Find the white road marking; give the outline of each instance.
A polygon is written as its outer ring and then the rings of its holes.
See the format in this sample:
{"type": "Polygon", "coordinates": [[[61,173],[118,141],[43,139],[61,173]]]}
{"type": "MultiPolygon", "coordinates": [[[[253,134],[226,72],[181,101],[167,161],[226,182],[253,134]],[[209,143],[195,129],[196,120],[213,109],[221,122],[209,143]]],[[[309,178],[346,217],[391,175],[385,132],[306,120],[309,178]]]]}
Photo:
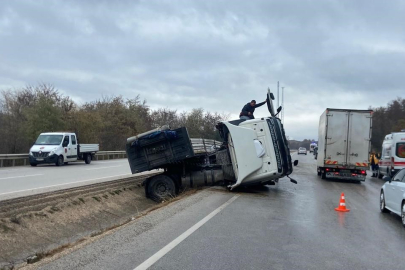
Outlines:
{"type": "Polygon", "coordinates": [[[104,169],[111,168],[120,167],[123,165],[119,165],[115,166],[101,167],[96,168],[86,169],[87,170],[93,170],[104,169]]]}
{"type": "Polygon", "coordinates": [[[123,176],[131,176],[134,174],[122,174],[120,175],[110,176],[98,178],[81,181],[72,182],[61,184],[48,186],[36,188],[29,189],[25,190],[21,190],[10,192],[4,193],[0,193],[0,195],[4,195],[16,193],[21,192],[30,191],[35,190],[48,188],[60,186],[64,186],[77,183],[81,183],[86,182],[98,180],[107,178],[123,176]]]}
{"type": "Polygon", "coordinates": [[[152,256],[137,267],[133,270],[145,270],[149,268],[170,251],[183,241],[207,222],[220,212],[239,197],[241,195],[235,195],[230,199],[205,217],[182,234],[175,239],[160,250],[152,256]]]}
{"type": "Polygon", "coordinates": [[[26,177],[39,176],[44,175],[42,174],[35,174],[33,175],[28,175],[20,176],[16,176],[1,178],[0,179],[1,180],[7,179],[20,178],[26,177]]]}

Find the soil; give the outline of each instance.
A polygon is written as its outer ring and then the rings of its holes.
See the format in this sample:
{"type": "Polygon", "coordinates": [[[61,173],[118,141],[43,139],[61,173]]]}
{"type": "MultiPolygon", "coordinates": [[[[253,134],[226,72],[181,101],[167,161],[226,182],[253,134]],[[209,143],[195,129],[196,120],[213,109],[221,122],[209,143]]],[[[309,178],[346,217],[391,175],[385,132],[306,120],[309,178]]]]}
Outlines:
{"type": "Polygon", "coordinates": [[[15,266],[27,262],[34,262],[56,250],[76,243],[85,237],[97,236],[107,230],[126,223],[144,214],[147,210],[157,206],[157,203],[145,197],[144,189],[141,185],[142,179],[124,179],[109,183],[105,183],[42,195],[38,195],[4,202],[0,202],[0,269],[11,269],[15,266]]]}

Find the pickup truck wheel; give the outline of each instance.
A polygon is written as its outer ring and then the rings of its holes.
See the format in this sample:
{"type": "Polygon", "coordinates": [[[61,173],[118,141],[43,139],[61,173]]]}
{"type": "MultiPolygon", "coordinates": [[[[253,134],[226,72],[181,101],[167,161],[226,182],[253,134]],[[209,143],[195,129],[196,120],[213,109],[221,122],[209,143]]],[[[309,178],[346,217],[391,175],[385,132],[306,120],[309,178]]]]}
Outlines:
{"type": "Polygon", "coordinates": [[[148,194],[151,199],[158,202],[175,197],[176,193],[175,192],[175,184],[174,182],[169,176],[165,175],[159,175],[155,176],[149,181],[148,186],[148,194]]]}
{"type": "Polygon", "coordinates": [[[85,162],[86,164],[90,164],[92,159],[91,157],[92,156],[88,154],[88,155],[85,156],[85,162]]]}
{"type": "Polygon", "coordinates": [[[30,165],[34,167],[38,165],[37,163],[30,163],[30,165]]]}
{"type": "Polygon", "coordinates": [[[64,164],[63,156],[59,156],[56,162],[56,166],[63,166],[64,164]]]}

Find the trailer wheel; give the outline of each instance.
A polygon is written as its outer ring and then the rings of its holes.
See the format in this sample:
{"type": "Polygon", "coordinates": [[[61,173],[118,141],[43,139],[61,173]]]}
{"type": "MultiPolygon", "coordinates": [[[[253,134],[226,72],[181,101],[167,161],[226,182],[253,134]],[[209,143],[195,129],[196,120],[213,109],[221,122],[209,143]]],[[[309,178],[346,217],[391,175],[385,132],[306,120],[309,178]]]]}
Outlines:
{"type": "Polygon", "coordinates": [[[90,164],[92,159],[90,154],[87,154],[85,157],[85,162],[86,164],[90,164]]]}
{"type": "Polygon", "coordinates": [[[161,175],[154,176],[148,183],[147,188],[147,192],[149,197],[153,200],[158,202],[175,197],[176,193],[175,183],[174,182],[169,176],[161,174],[161,175]]]}
{"type": "Polygon", "coordinates": [[[63,156],[59,156],[56,162],[56,166],[63,166],[64,164],[63,156]]]}

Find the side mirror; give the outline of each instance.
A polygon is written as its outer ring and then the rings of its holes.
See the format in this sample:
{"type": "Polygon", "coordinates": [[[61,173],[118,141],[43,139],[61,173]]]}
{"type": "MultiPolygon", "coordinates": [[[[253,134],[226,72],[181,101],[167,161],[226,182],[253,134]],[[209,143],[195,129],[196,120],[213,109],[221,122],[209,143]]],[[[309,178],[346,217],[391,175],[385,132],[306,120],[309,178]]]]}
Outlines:
{"type": "Polygon", "coordinates": [[[270,98],[273,100],[275,100],[275,98],[273,94],[274,93],[270,93],[270,98]]]}
{"type": "Polygon", "coordinates": [[[282,109],[282,106],[280,106],[279,108],[278,106],[277,113],[280,113],[282,109]]]}
{"type": "Polygon", "coordinates": [[[387,176],[383,177],[383,179],[384,181],[388,181],[390,184],[392,180],[391,178],[392,177],[387,176]]]}
{"type": "Polygon", "coordinates": [[[293,166],[297,166],[298,164],[298,160],[295,160],[293,164],[295,165],[293,166]]]}

